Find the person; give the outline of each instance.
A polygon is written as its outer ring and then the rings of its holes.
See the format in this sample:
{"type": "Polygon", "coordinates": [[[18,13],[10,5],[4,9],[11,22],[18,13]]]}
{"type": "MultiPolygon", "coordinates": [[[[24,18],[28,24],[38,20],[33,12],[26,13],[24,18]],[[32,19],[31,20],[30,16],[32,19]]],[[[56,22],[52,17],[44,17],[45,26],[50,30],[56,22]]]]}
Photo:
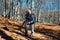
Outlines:
{"type": "Polygon", "coordinates": [[[25,22],[24,20],[25,26],[25,36],[28,36],[28,29],[30,26],[31,30],[31,37],[33,40],[34,36],[34,26],[36,25],[34,25],[36,21],[36,16],[35,18],[34,12],[33,14],[31,9],[28,9],[27,13],[25,15],[25,22]]]}

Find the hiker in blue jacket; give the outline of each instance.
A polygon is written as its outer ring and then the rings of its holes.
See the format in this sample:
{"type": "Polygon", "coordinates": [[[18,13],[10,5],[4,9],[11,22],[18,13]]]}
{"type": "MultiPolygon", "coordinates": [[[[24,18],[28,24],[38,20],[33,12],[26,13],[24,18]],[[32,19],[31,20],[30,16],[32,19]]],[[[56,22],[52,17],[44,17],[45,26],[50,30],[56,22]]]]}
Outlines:
{"type": "Polygon", "coordinates": [[[27,13],[25,15],[25,36],[28,36],[28,29],[30,26],[31,30],[31,38],[33,38],[34,34],[34,29],[35,19],[36,21],[34,13],[32,13],[31,9],[28,9],[27,13]]]}

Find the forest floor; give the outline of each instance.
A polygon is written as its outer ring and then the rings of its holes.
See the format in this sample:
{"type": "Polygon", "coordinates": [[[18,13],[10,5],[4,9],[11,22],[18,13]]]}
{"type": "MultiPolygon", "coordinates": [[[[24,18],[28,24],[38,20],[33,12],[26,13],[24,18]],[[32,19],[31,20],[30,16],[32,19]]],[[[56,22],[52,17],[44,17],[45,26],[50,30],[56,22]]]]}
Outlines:
{"type": "MultiPolygon", "coordinates": [[[[29,28],[28,33],[29,36],[28,37],[24,36],[24,31],[25,27],[23,26],[24,27],[21,26],[23,22],[21,21],[17,21],[13,19],[11,19],[5,18],[0,16],[0,40],[30,40],[30,36],[31,30],[29,28]]],[[[34,36],[34,40],[60,40],[60,26],[59,25],[51,24],[47,24],[39,23],[35,23],[35,29],[34,36]]]]}

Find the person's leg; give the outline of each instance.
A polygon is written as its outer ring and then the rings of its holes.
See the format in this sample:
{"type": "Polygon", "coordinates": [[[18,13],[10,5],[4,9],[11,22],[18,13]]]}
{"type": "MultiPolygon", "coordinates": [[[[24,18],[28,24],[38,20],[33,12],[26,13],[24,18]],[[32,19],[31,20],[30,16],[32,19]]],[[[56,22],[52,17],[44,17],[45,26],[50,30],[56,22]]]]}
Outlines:
{"type": "Polygon", "coordinates": [[[31,38],[34,38],[34,24],[30,25],[31,27],[31,38]]]}
{"type": "Polygon", "coordinates": [[[28,36],[28,29],[29,25],[25,24],[25,36],[28,36]]]}

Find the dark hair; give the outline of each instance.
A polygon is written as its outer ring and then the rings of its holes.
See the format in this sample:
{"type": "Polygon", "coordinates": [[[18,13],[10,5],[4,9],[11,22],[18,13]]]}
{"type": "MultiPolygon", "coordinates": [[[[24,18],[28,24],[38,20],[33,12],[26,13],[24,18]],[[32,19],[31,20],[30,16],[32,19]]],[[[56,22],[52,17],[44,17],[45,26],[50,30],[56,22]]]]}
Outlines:
{"type": "Polygon", "coordinates": [[[27,10],[26,13],[29,13],[27,10]]]}
{"type": "Polygon", "coordinates": [[[30,7],[29,10],[32,10],[30,7]]]}

